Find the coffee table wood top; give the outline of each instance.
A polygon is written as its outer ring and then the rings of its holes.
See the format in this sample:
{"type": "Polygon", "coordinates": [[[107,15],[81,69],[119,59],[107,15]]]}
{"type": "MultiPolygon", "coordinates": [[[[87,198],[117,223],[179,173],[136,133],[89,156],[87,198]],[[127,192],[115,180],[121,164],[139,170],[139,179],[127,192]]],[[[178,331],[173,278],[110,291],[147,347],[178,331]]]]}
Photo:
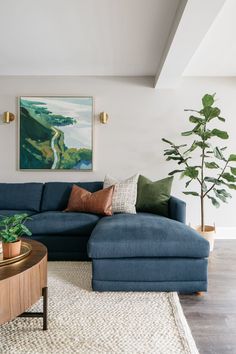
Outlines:
{"type": "Polygon", "coordinates": [[[18,262],[0,267],[0,325],[17,317],[28,309],[39,300],[42,295],[42,290],[47,287],[47,248],[42,244],[33,240],[23,240],[31,244],[32,250],[28,256],[18,262]]]}
{"type": "Polygon", "coordinates": [[[0,281],[10,277],[14,276],[23,272],[39,263],[47,254],[47,249],[44,245],[39,242],[33,240],[27,239],[23,239],[22,237],[22,240],[28,243],[32,246],[32,250],[30,254],[25,258],[20,261],[5,266],[1,266],[0,269],[0,281]]]}

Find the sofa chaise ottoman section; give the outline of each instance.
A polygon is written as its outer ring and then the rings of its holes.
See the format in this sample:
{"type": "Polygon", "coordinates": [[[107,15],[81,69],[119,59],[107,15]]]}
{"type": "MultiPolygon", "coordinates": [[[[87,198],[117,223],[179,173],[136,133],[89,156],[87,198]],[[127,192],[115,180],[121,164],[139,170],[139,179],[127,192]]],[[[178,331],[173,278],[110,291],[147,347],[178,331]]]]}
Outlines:
{"type": "Polygon", "coordinates": [[[164,217],[146,213],[139,213],[135,215],[127,214],[118,214],[111,217],[103,218],[95,227],[88,243],[88,254],[92,258],[93,270],[92,286],[94,290],[101,291],[176,291],[188,293],[203,291],[207,291],[207,272],[209,249],[209,243],[191,228],[180,222],[164,217]]]}

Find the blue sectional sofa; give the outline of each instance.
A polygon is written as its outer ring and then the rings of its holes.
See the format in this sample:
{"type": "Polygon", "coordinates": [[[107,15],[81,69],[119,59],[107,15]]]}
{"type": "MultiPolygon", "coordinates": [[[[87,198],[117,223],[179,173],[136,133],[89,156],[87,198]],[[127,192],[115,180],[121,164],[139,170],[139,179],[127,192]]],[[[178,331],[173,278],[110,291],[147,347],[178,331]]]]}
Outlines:
{"type": "MultiPolygon", "coordinates": [[[[193,292],[207,290],[207,270],[209,250],[209,243],[192,229],[185,225],[185,203],[177,198],[171,197],[169,201],[169,218],[148,213],[126,214],[117,214],[107,217],[102,217],[94,214],[63,212],[67,205],[73,183],[56,182],[43,183],[12,184],[0,183],[0,215],[9,215],[17,213],[27,212],[32,218],[27,223],[33,234],[32,238],[41,242],[47,246],[50,260],[85,260],[92,259],[93,277],[92,281],[93,289],[100,291],[170,291],[193,292]]],[[[103,182],[80,182],[76,184],[92,192],[99,190],[103,187],[103,182]]]]}

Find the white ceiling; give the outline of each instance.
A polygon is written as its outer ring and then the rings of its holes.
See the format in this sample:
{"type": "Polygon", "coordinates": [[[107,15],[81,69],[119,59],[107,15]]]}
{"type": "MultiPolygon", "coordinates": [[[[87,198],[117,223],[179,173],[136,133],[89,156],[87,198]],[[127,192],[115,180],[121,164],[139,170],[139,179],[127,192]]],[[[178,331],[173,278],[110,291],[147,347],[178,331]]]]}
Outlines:
{"type": "Polygon", "coordinates": [[[158,69],[155,81],[155,88],[177,88],[180,84],[183,73],[186,67],[204,38],[209,29],[214,22],[215,19],[221,10],[226,0],[187,0],[182,0],[175,18],[175,25],[172,26],[172,31],[165,51],[162,60],[161,64],[158,69]],[[204,8],[203,5],[203,1],[204,1],[204,8]]]}
{"type": "Polygon", "coordinates": [[[0,75],[125,75],[130,76],[155,75],[171,29],[175,14],[179,4],[179,0],[34,0],[0,0],[0,75]]]}
{"type": "MultiPolygon", "coordinates": [[[[184,76],[236,76],[236,4],[236,0],[227,0],[198,48],[189,63],[184,72],[184,76]]],[[[199,25],[201,25],[201,21],[199,21],[199,25]]]]}

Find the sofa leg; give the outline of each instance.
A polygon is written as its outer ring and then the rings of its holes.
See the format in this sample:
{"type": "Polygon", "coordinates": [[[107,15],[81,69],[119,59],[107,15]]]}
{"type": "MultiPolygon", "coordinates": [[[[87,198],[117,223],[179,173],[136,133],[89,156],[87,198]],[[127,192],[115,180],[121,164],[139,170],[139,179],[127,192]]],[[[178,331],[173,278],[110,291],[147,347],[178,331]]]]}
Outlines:
{"type": "Polygon", "coordinates": [[[194,295],[199,296],[203,296],[204,294],[204,292],[200,291],[194,293],[196,294],[194,295]]]}

